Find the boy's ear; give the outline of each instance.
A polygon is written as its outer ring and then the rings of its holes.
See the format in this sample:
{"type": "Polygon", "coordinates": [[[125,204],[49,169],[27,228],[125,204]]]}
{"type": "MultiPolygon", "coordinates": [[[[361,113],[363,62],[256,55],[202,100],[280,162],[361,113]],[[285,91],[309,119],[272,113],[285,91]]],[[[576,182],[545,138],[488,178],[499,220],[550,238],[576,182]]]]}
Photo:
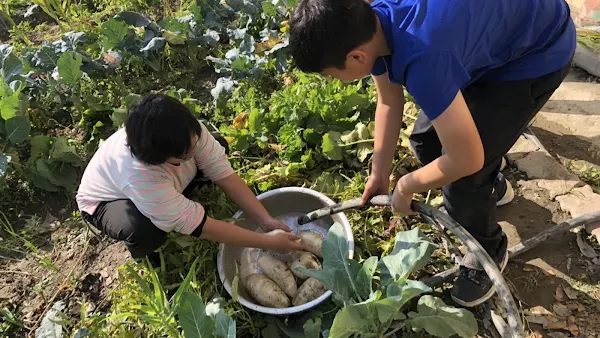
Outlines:
{"type": "Polygon", "coordinates": [[[350,67],[363,66],[367,64],[368,60],[368,56],[365,52],[360,49],[354,49],[347,54],[346,59],[346,67],[350,67]]]}

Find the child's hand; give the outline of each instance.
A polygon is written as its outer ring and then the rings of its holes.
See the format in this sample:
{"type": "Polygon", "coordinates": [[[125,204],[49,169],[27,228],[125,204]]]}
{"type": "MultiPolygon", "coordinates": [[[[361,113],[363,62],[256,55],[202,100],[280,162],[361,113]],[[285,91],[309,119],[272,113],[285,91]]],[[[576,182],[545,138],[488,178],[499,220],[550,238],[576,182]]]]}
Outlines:
{"type": "Polygon", "coordinates": [[[299,237],[293,234],[289,233],[278,233],[280,234],[271,235],[267,236],[267,244],[265,249],[275,251],[280,253],[285,254],[299,250],[305,250],[305,248],[301,241],[299,237]]]}
{"type": "Polygon", "coordinates": [[[365,204],[367,203],[369,199],[377,195],[384,194],[386,195],[389,194],[389,186],[390,182],[389,177],[382,177],[371,175],[368,180],[363,193],[362,199],[362,203],[365,204]]]}
{"type": "Polygon", "coordinates": [[[274,218],[271,218],[266,221],[261,223],[261,227],[265,233],[273,230],[280,229],[290,233],[291,229],[289,227],[280,221],[274,218]]]}

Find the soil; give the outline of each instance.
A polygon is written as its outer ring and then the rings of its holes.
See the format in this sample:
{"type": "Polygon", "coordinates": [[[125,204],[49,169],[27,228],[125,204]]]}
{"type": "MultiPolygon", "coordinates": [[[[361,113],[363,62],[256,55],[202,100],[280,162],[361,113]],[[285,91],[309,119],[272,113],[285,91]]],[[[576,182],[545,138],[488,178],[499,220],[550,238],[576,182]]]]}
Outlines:
{"type": "MultiPolygon", "coordinates": [[[[534,337],[595,337],[600,331],[600,266],[582,255],[576,241],[576,235],[573,231],[561,237],[549,240],[511,260],[503,273],[523,311],[533,308],[539,311],[542,307],[552,313],[553,318],[531,315],[527,325],[534,337]],[[564,288],[568,288],[570,297],[565,296],[564,288]],[[566,317],[563,305],[570,309],[566,317]]],[[[589,129],[589,125],[594,125],[600,121],[600,90],[597,79],[578,69],[574,69],[566,81],[573,82],[564,84],[543,109],[535,120],[531,128],[548,152],[566,167],[572,161],[580,161],[593,165],[600,165],[600,148],[597,135],[599,130],[589,129]],[[574,118],[582,120],[578,123],[557,119],[552,114],[578,114],[574,118]],[[564,100],[577,95],[585,100],[564,100]],[[569,92],[576,89],[581,91],[577,93],[569,92]]],[[[559,203],[551,199],[547,192],[513,168],[508,168],[506,173],[516,190],[517,196],[512,203],[498,209],[498,218],[504,230],[509,236],[510,247],[570,218],[569,214],[561,210],[559,203]]]]}
{"type": "MultiPolygon", "coordinates": [[[[533,332],[539,332],[545,337],[557,332],[576,337],[591,337],[600,330],[600,290],[597,283],[600,279],[600,266],[594,264],[580,254],[576,241],[576,235],[568,232],[565,236],[549,240],[511,260],[503,274],[522,312],[540,306],[552,313],[555,306],[579,307],[580,303],[585,310],[572,312],[573,318],[560,318],[555,327],[563,329],[546,329],[541,325],[528,322],[528,328],[533,332]],[[570,299],[565,295],[556,297],[557,293],[562,295],[564,286],[574,290],[577,299],[570,299]]],[[[509,168],[508,178],[516,188],[517,196],[512,203],[498,209],[498,218],[502,227],[509,237],[509,248],[561,222],[569,219],[569,215],[560,210],[557,202],[550,200],[548,194],[530,182],[523,180],[520,174],[509,168]]]]}
{"type": "MultiPolygon", "coordinates": [[[[84,298],[87,313],[107,311],[111,304],[108,295],[117,277],[118,267],[126,262],[131,257],[124,245],[94,235],[80,228],[74,228],[59,222],[42,225],[45,229],[39,233],[40,237],[48,234],[49,240],[41,240],[34,243],[39,249],[39,255],[31,254],[24,257],[14,256],[0,261],[0,303],[11,310],[18,306],[19,317],[27,328],[35,328],[36,324],[44,314],[56,301],[63,300],[66,306],[65,312],[77,318],[81,312],[81,305],[84,298]],[[45,265],[38,257],[47,257],[54,266],[45,265]]],[[[17,332],[13,332],[14,336],[25,337],[32,333],[24,328],[17,332]]],[[[5,258],[8,253],[0,252],[5,258]]]]}
{"type": "MultiPolygon", "coordinates": [[[[53,19],[42,10],[41,8],[37,7],[31,11],[30,15],[26,17],[24,16],[27,12],[27,7],[22,8],[17,8],[11,13],[11,17],[15,25],[17,25],[21,22],[26,21],[33,27],[34,27],[42,23],[55,23],[54,19],[53,19]]],[[[10,29],[12,29],[10,20],[7,19],[4,13],[0,13],[0,41],[6,41],[10,40],[10,29]]]]}

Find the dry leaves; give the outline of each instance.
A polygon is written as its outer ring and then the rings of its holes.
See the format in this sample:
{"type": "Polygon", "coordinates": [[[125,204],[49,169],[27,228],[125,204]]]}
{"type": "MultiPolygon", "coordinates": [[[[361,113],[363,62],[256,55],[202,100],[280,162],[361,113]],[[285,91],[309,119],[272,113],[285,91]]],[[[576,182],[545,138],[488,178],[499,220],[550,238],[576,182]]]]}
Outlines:
{"type": "Polygon", "coordinates": [[[524,311],[525,313],[526,314],[536,316],[536,315],[547,316],[552,315],[552,313],[548,310],[542,306],[536,306],[524,311]]]}
{"type": "Polygon", "coordinates": [[[549,317],[545,316],[542,316],[536,315],[534,316],[525,316],[526,320],[530,323],[542,325],[545,327],[548,325],[549,321],[549,317]]]}
{"type": "Polygon", "coordinates": [[[583,231],[579,231],[577,234],[576,238],[577,244],[579,248],[581,253],[585,256],[592,259],[597,257],[598,255],[594,249],[588,244],[586,240],[583,236],[583,231]]]}
{"type": "Polygon", "coordinates": [[[548,333],[548,336],[552,338],[568,338],[569,336],[564,333],[560,332],[550,332],[552,333],[548,333]]]}
{"type": "MultiPolygon", "coordinates": [[[[579,333],[579,327],[575,324],[576,320],[571,311],[575,310],[579,310],[581,305],[577,303],[573,303],[568,306],[561,303],[555,303],[553,306],[553,313],[541,306],[537,306],[525,311],[525,317],[528,322],[534,324],[542,325],[544,329],[551,330],[560,330],[569,331],[572,335],[577,336],[579,333]]],[[[564,337],[562,335],[550,336],[553,337],[564,337]]]]}
{"type": "Polygon", "coordinates": [[[538,331],[533,332],[530,336],[529,334],[528,338],[543,338],[544,336],[538,331]]]}
{"type": "Polygon", "coordinates": [[[567,308],[572,311],[574,311],[583,312],[585,309],[583,305],[579,303],[569,303],[568,305],[567,303],[567,308]]]}
{"type": "Polygon", "coordinates": [[[568,286],[563,286],[563,290],[566,296],[571,300],[576,300],[577,298],[577,292],[572,288],[568,286]]]}
{"type": "Polygon", "coordinates": [[[554,298],[559,302],[563,301],[565,297],[565,295],[562,287],[560,286],[558,286],[555,291],[554,298]]]}
{"type": "Polygon", "coordinates": [[[555,303],[553,306],[554,314],[555,314],[559,317],[565,318],[571,315],[572,314],[570,310],[563,304],[559,303],[555,303]]]}

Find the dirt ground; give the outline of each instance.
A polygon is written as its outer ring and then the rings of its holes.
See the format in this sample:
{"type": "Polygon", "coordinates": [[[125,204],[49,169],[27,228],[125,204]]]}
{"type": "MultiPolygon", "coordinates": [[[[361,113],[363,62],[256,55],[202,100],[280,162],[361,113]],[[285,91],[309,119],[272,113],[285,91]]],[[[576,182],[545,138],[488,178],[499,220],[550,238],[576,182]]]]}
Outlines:
{"type": "MultiPolygon", "coordinates": [[[[510,261],[504,276],[513,289],[513,294],[526,315],[526,322],[534,337],[600,337],[600,265],[595,261],[583,255],[577,243],[575,233],[571,232],[548,241],[510,261]]],[[[577,163],[579,168],[600,165],[600,82],[579,69],[575,69],[538,115],[531,128],[546,150],[561,164],[572,169],[570,164],[577,163]]],[[[530,177],[513,166],[505,170],[516,189],[517,196],[514,202],[499,209],[499,221],[509,236],[511,246],[529,238],[552,226],[571,218],[569,212],[563,209],[557,200],[556,191],[542,188],[536,182],[537,177],[530,177]]],[[[558,169],[555,176],[548,179],[562,179],[558,169]]],[[[600,204],[596,204],[595,210],[600,210],[600,204]]],[[[526,163],[519,163],[522,169],[526,163]]],[[[563,180],[568,183],[570,177],[563,180]]],[[[591,245],[596,244],[592,238],[591,245]]]]}
{"type": "MultiPolygon", "coordinates": [[[[11,250],[3,250],[0,262],[0,303],[9,311],[17,314],[22,328],[16,332],[14,337],[33,336],[34,330],[42,316],[56,302],[62,299],[65,303],[65,312],[76,318],[81,314],[81,306],[85,303],[85,311],[89,314],[95,311],[106,311],[110,305],[108,301],[108,294],[117,278],[117,268],[129,259],[129,254],[123,244],[103,239],[79,227],[74,227],[70,224],[56,221],[50,223],[41,221],[37,225],[36,241],[31,243],[38,248],[27,255],[11,250]]],[[[25,248],[25,243],[4,243],[3,249],[21,244],[25,248]]]]}

